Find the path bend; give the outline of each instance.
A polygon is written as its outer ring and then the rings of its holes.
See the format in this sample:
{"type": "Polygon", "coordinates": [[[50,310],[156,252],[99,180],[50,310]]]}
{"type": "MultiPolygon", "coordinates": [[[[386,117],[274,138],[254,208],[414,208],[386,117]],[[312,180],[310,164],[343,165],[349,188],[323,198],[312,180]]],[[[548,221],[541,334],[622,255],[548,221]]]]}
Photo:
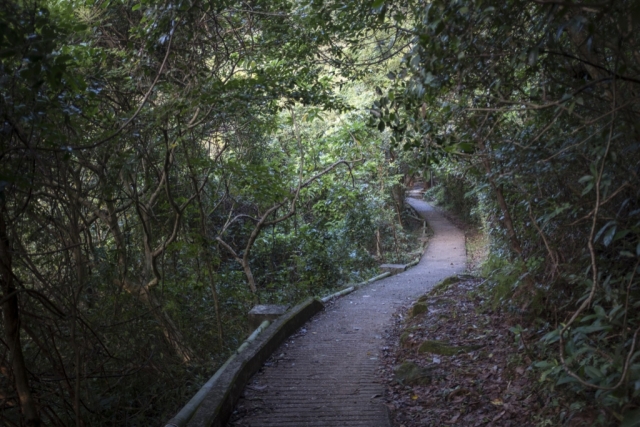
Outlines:
{"type": "Polygon", "coordinates": [[[381,401],[385,386],[376,374],[385,331],[391,324],[391,316],[399,305],[424,293],[444,278],[464,271],[466,259],[464,233],[424,201],[410,198],[408,201],[427,221],[435,233],[418,265],[403,273],[375,282],[340,299],[309,321],[301,331],[274,353],[273,361],[256,374],[247,386],[238,406],[245,415],[228,424],[235,427],[391,427],[387,411],[381,401]]]}

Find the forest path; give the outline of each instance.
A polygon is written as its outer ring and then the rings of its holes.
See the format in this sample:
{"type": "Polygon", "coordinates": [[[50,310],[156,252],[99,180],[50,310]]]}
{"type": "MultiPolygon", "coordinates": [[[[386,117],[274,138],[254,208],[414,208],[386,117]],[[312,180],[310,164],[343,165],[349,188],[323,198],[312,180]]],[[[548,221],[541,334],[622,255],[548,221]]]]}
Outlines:
{"type": "Polygon", "coordinates": [[[442,279],[465,270],[465,234],[425,202],[409,197],[408,202],[426,219],[435,233],[418,265],[405,272],[373,283],[337,300],[312,319],[283,345],[251,380],[237,406],[237,411],[229,425],[239,427],[311,427],[355,426],[370,427],[391,427],[387,411],[381,402],[384,386],[378,376],[379,355],[384,342],[384,333],[392,321],[391,316],[400,305],[423,294],[442,279]]]}

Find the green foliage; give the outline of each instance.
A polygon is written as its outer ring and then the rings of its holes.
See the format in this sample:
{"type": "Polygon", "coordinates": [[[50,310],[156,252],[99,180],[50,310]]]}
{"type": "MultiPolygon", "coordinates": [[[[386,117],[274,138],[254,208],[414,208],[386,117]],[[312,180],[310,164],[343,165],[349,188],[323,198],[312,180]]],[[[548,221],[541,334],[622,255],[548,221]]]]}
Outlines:
{"type": "Polygon", "coordinates": [[[564,343],[544,341],[539,354],[552,364],[544,379],[580,378],[559,385],[586,394],[619,421],[640,403],[636,388],[636,334],[640,325],[637,308],[639,277],[638,168],[640,152],[636,96],[640,66],[637,55],[638,8],[635,1],[599,3],[585,1],[557,3],[485,0],[435,0],[426,5],[416,1],[404,5],[405,18],[398,23],[413,37],[399,68],[388,76],[392,84],[373,105],[370,125],[390,130],[392,146],[408,152],[421,151],[425,164],[435,164],[445,155],[456,160],[444,163],[451,169],[431,194],[454,204],[465,215],[473,211],[459,195],[476,194],[491,237],[492,256],[487,267],[497,303],[530,319],[540,315],[544,323],[555,322],[555,334],[563,333],[564,343]],[[463,192],[450,175],[470,177],[474,193],[463,192]]]}
{"type": "MultiPolygon", "coordinates": [[[[188,397],[246,333],[243,317],[255,300],[290,303],[363,278],[381,261],[402,261],[410,239],[403,208],[402,184],[431,171],[437,184],[428,195],[490,232],[492,254],[485,268],[494,303],[528,319],[539,317],[545,336],[537,351],[544,382],[578,392],[602,406],[618,421],[633,425],[639,401],[638,354],[640,260],[640,153],[637,97],[639,10],[635,1],[550,3],[521,0],[447,0],[392,2],[257,1],[250,5],[231,2],[4,2],[0,7],[0,213],[10,232],[11,271],[3,273],[3,301],[8,301],[8,277],[17,282],[25,362],[38,385],[35,402],[46,424],[67,425],[77,418],[89,424],[146,424],[162,420],[188,397]]],[[[7,400],[3,421],[20,425],[19,401],[7,400]]]]}
{"type": "Polygon", "coordinates": [[[458,217],[466,223],[473,226],[479,227],[483,226],[486,220],[478,194],[480,190],[480,184],[467,175],[459,173],[456,165],[444,160],[440,164],[432,166],[432,172],[436,176],[434,186],[427,191],[424,196],[425,199],[431,201],[445,209],[455,213],[458,217]]]}
{"type": "MultiPolygon", "coordinates": [[[[0,11],[0,214],[10,230],[11,271],[2,273],[2,304],[13,291],[4,285],[11,276],[17,284],[24,363],[30,373],[36,411],[45,425],[73,425],[77,420],[88,425],[146,425],[163,422],[185,402],[247,335],[246,313],[256,301],[292,303],[371,276],[380,260],[397,258],[407,243],[389,189],[398,183],[400,172],[388,164],[388,137],[366,127],[369,106],[376,90],[369,84],[342,77],[368,74],[355,66],[355,59],[379,55],[378,47],[351,52],[335,40],[350,30],[373,32],[366,27],[379,16],[345,23],[341,19],[372,11],[371,5],[322,5],[317,2],[261,1],[251,3],[198,1],[169,3],[151,0],[90,2],[44,0],[39,2],[2,2],[0,11]],[[340,61],[340,73],[327,62],[340,61]]],[[[2,403],[0,423],[23,425],[21,403],[11,396],[2,403]]],[[[13,354],[4,346],[0,356],[13,371],[13,354]]],[[[10,374],[0,380],[3,389],[14,390],[10,374]]]]}

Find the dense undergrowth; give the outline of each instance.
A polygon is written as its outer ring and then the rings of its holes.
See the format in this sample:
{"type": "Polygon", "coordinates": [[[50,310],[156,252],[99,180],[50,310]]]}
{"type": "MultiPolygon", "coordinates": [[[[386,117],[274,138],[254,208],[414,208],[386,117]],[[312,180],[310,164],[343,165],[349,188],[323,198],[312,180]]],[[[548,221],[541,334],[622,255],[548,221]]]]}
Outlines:
{"type": "MultiPolygon", "coordinates": [[[[513,259],[500,236],[489,232],[496,229],[492,210],[483,205],[482,196],[476,191],[478,184],[452,173],[460,164],[447,162],[448,168],[440,168],[440,176],[435,179],[436,185],[425,194],[425,198],[450,212],[451,218],[473,238],[467,242],[472,265],[467,271],[482,279],[480,284],[476,283],[459,298],[472,298],[476,316],[492,316],[500,319],[499,331],[509,334],[514,344],[512,354],[518,361],[497,358],[507,371],[515,369],[515,362],[519,370],[527,369],[529,379],[524,383],[530,392],[545,397],[537,402],[535,411],[530,407],[520,410],[510,407],[511,414],[500,421],[495,420],[496,425],[511,425],[516,412],[531,413],[528,422],[536,426],[554,425],[589,426],[593,425],[612,426],[616,425],[633,426],[637,415],[629,410],[624,418],[613,408],[634,407],[636,371],[627,372],[628,394],[620,393],[624,387],[607,397],[606,390],[595,391],[585,387],[576,379],[565,374],[559,361],[556,347],[559,306],[567,308],[566,301],[560,302],[549,294],[559,283],[550,280],[544,287],[539,283],[532,289],[526,279],[542,265],[513,259]],[[485,252],[478,246],[479,242],[487,245],[485,252]]],[[[600,339],[608,339],[605,332],[613,329],[604,322],[615,322],[614,318],[607,317],[599,306],[594,311],[602,313],[588,317],[586,321],[596,319],[597,325],[580,326],[579,331],[586,335],[594,331],[601,332],[600,339]]],[[[603,345],[591,340],[592,350],[604,356],[603,345]]],[[[462,328],[457,319],[444,320],[456,330],[462,328]]],[[[602,378],[603,372],[590,370],[591,378],[602,378]]],[[[457,413],[473,415],[472,409],[462,409],[457,413]]],[[[415,417],[421,417],[419,406],[413,409],[415,417]]],[[[428,297],[438,299],[438,290],[428,297]]],[[[448,415],[456,415],[454,406],[448,415]]],[[[474,366],[464,372],[476,371],[474,366]]],[[[406,425],[413,425],[413,421],[406,421],[406,425]]],[[[496,353],[504,350],[495,348],[496,353]]],[[[505,413],[498,411],[495,416],[505,413]]],[[[394,358],[401,357],[399,352],[394,358]]]]}
{"type": "Polygon", "coordinates": [[[640,5],[635,1],[587,1],[557,2],[514,0],[435,0],[426,5],[411,3],[404,18],[393,14],[397,8],[387,10],[416,35],[398,70],[388,77],[395,83],[373,106],[380,115],[373,121],[391,127],[397,146],[427,154],[430,164],[440,164],[440,182],[448,188],[434,189],[469,217],[478,212],[490,237],[490,254],[484,269],[494,306],[520,317],[523,336],[536,351],[534,366],[549,390],[560,389],[573,392],[578,406],[585,402],[598,408],[597,423],[635,425],[640,417],[640,299],[640,226],[638,100],[640,62],[637,52],[640,5]]]}

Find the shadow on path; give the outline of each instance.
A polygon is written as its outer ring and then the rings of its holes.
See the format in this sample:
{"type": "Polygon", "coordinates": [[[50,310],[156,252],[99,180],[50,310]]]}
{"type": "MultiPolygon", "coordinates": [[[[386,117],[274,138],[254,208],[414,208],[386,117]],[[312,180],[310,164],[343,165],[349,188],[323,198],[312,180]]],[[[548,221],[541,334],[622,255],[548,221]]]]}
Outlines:
{"type": "Polygon", "coordinates": [[[323,427],[343,426],[390,427],[389,415],[381,402],[384,386],[376,374],[385,329],[391,324],[391,316],[399,305],[424,293],[444,278],[463,271],[465,267],[465,240],[462,232],[425,202],[409,198],[408,202],[426,219],[435,233],[417,266],[405,272],[374,283],[339,299],[314,318],[275,353],[271,359],[251,381],[237,407],[241,418],[236,418],[229,426],[258,427],[262,426],[323,427]]]}

